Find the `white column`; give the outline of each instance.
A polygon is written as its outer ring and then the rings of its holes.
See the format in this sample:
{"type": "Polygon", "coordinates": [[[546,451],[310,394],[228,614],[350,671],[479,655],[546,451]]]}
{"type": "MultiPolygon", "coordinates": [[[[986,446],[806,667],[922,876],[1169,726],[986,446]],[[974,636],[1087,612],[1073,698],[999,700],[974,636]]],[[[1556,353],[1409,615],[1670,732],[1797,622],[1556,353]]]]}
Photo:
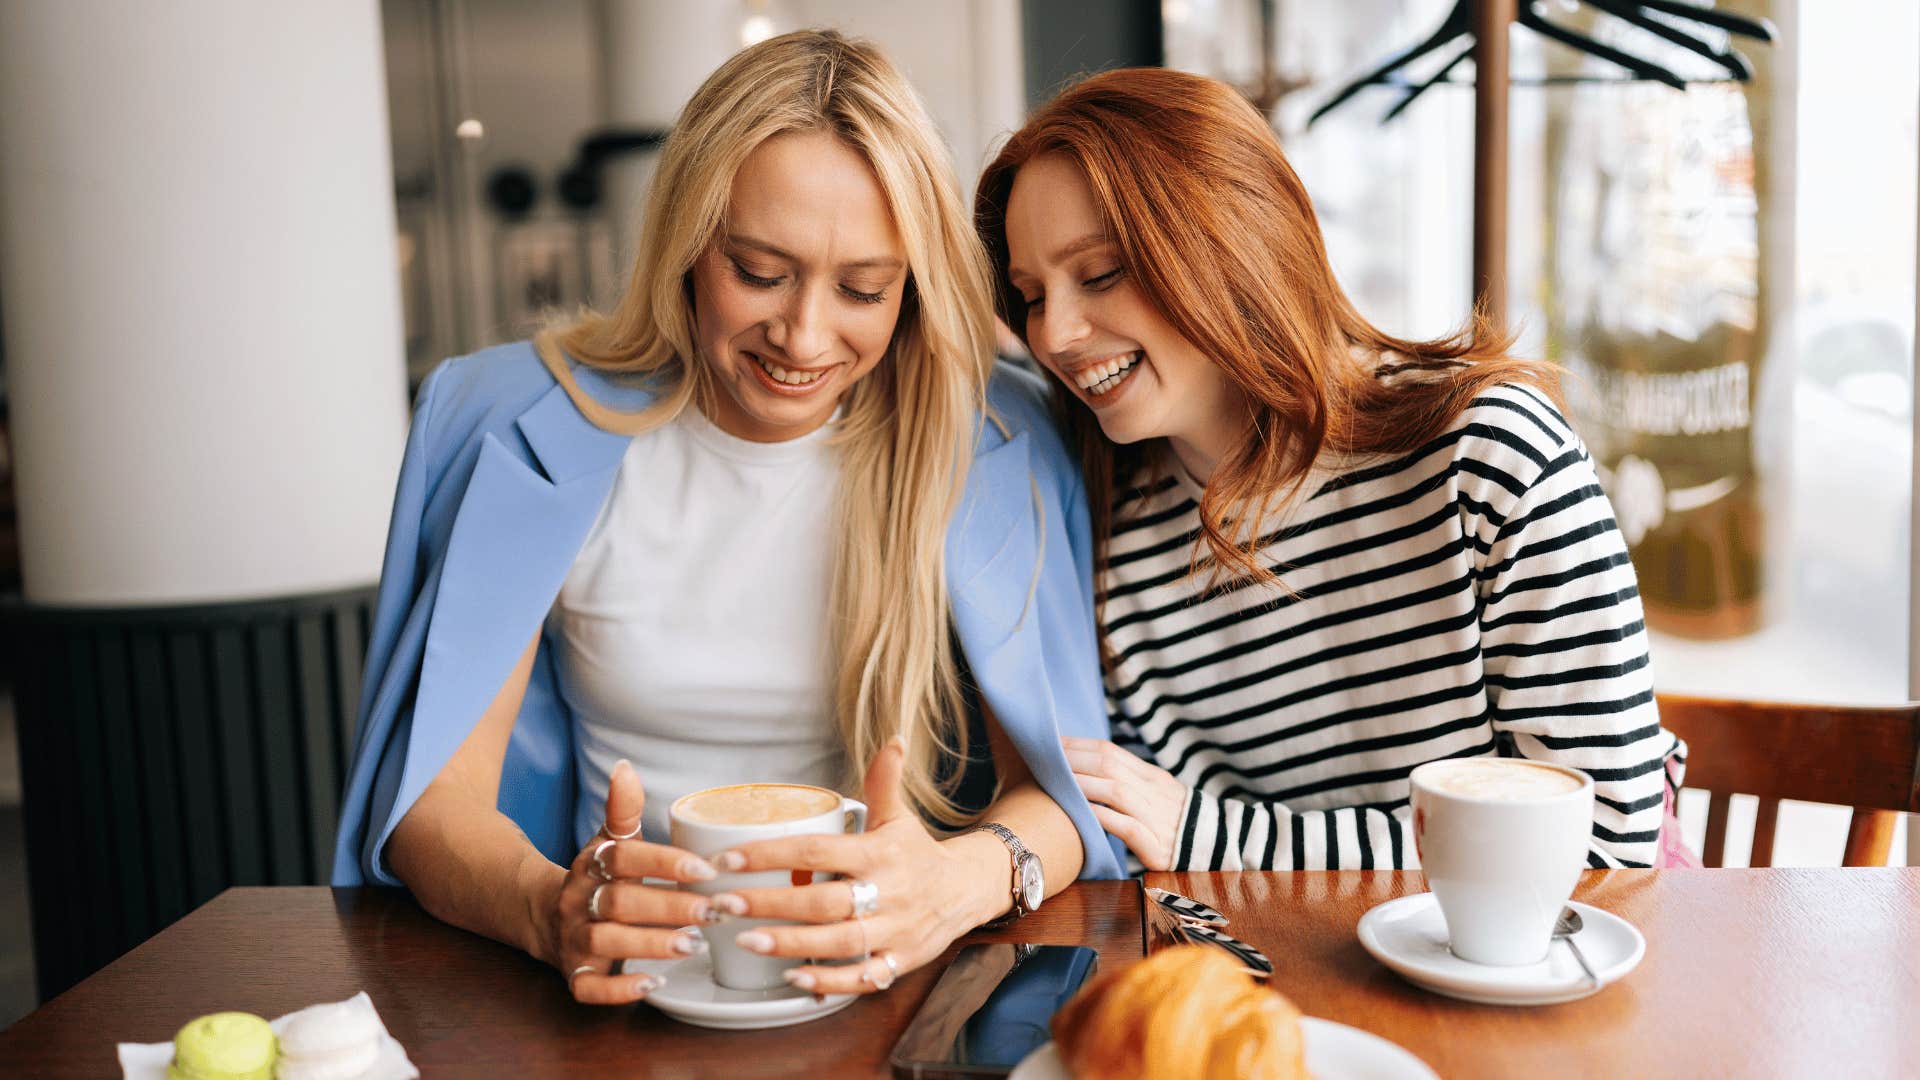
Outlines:
{"type": "MultiPolygon", "coordinates": [[[[607,0],[603,55],[609,121],[615,126],[669,130],[683,106],[709,74],[742,46],[742,27],[750,12],[745,0],[704,0],[698,4],[674,0],[607,0]]],[[[636,252],[644,200],[658,157],[658,151],[614,160],[604,172],[605,219],[611,224],[619,288],[624,288],[636,252]]],[[[604,311],[619,297],[617,289],[611,295],[594,297],[604,311]]]]}
{"type": "MultiPolygon", "coordinates": [[[[1914,403],[1909,413],[1913,444],[1909,473],[1911,526],[1909,532],[1909,661],[1907,697],[1909,701],[1920,701],[1920,333],[1916,333],[1914,340],[1915,359],[1909,373],[1914,403]]],[[[1908,866],[1920,866],[1920,813],[1906,816],[1906,862],[1908,866]]],[[[1916,330],[1920,332],[1920,259],[1916,261],[1916,330]]],[[[1920,253],[1920,234],[1916,234],[1916,251],[1920,253]]]]}
{"type": "Polygon", "coordinates": [[[0,269],[26,598],[47,605],[127,605],[211,602],[287,595],[370,583],[376,578],[405,427],[405,398],[382,47],[376,1],[265,5],[245,0],[9,0],[0,14],[0,269]]]}

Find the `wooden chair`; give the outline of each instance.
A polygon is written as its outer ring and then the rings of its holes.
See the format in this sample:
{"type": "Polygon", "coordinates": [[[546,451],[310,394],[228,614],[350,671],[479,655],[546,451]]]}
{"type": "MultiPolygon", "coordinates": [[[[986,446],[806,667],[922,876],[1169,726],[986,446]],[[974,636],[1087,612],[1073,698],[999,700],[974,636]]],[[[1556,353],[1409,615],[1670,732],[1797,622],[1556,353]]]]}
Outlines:
{"type": "Polygon", "coordinates": [[[1708,867],[1724,866],[1729,799],[1734,792],[1759,798],[1750,866],[1770,866],[1780,798],[1853,807],[1843,862],[1845,866],[1886,866],[1898,812],[1920,812],[1920,702],[1888,707],[1799,705],[1723,700],[1662,694],[1657,695],[1661,723],[1688,743],[1685,786],[1709,791],[1710,799],[1703,860],[1708,867]]]}

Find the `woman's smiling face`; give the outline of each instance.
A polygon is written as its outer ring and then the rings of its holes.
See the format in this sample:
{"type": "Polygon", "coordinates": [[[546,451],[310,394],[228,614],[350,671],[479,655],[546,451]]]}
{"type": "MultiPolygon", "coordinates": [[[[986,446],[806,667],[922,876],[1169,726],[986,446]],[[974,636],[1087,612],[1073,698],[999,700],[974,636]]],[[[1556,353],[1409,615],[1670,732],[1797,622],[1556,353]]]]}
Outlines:
{"type": "Polygon", "coordinates": [[[1005,226],[1009,255],[1009,280],[1027,302],[1026,336],[1033,355],[1093,411],[1106,435],[1120,444],[1158,437],[1168,437],[1188,468],[1202,479],[1230,446],[1244,412],[1244,397],[1219,368],[1177,332],[1132,281],[1080,168],[1066,157],[1048,153],[1020,166],[1008,199],[1005,226]]]}
{"type": "Polygon", "coordinates": [[[884,358],[898,322],[907,271],[905,251],[877,177],[861,155],[829,132],[800,132],[771,137],[749,155],[735,177],[722,230],[697,261],[692,274],[698,350],[717,386],[712,421],[725,432],[753,441],[783,441],[805,435],[826,423],[848,390],[884,358]]]}

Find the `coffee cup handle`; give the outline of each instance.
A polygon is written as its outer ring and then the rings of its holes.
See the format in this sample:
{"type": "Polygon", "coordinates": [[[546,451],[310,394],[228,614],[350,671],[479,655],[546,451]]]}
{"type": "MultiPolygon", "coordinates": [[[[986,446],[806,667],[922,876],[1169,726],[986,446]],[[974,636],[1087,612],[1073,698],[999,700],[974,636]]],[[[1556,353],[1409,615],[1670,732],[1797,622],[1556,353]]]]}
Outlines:
{"type": "Polygon", "coordinates": [[[868,808],[865,803],[843,795],[841,808],[844,816],[844,832],[849,834],[865,832],[868,821],[868,808]]]}

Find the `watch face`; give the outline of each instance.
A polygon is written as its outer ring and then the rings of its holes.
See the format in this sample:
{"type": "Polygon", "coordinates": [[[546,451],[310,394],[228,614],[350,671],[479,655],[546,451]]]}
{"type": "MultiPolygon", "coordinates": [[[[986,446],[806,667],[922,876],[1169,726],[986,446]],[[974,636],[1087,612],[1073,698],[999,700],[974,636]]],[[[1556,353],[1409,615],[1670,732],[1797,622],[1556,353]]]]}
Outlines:
{"type": "Polygon", "coordinates": [[[1020,885],[1022,893],[1022,906],[1028,911],[1037,910],[1045,896],[1045,886],[1040,861],[1037,857],[1030,855],[1020,861],[1020,885]]]}

